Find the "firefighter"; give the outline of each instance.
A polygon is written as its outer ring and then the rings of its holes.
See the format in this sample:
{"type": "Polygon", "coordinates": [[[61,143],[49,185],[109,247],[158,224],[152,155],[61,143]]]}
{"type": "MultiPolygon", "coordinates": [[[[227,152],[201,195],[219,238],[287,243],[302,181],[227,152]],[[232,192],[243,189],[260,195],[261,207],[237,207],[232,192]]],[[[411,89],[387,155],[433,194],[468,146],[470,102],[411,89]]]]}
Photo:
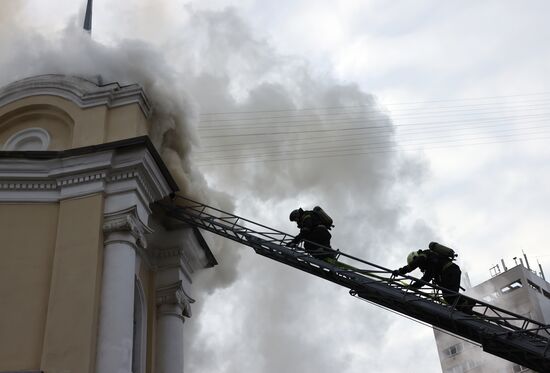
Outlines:
{"type": "Polygon", "coordinates": [[[329,231],[330,225],[327,227],[319,213],[315,209],[310,211],[299,208],[291,212],[289,217],[290,221],[296,222],[300,232],[290,243],[289,245],[293,247],[304,241],[304,250],[316,258],[321,259],[336,258],[337,252],[331,249],[330,243],[331,235],[329,231]]]}
{"type": "MultiPolygon", "coordinates": [[[[432,282],[437,285],[443,288],[442,295],[445,301],[449,304],[454,304],[457,298],[460,287],[461,275],[461,271],[459,266],[453,262],[455,254],[453,250],[434,242],[431,242],[428,250],[419,250],[411,252],[407,258],[407,265],[391,272],[393,276],[402,275],[409,273],[418,268],[423,272],[423,276],[421,277],[421,281],[416,281],[411,284],[411,287],[419,289],[426,283],[432,282]],[[441,248],[451,250],[452,255],[444,255],[437,249],[441,248]]],[[[460,297],[457,307],[465,312],[471,313],[473,302],[466,298],[460,297]]]]}

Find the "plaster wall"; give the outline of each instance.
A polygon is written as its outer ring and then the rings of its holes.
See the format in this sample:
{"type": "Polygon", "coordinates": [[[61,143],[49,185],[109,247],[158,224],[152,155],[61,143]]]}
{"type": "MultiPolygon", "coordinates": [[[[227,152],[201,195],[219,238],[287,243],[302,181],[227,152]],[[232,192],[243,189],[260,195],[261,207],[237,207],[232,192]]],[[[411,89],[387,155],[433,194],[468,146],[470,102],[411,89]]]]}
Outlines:
{"type": "Polygon", "coordinates": [[[39,368],[43,344],[50,284],[55,246],[59,208],[58,204],[0,204],[0,235],[2,242],[0,249],[0,297],[2,304],[0,308],[0,371],[21,370],[35,370],[39,368]]]}
{"type": "Polygon", "coordinates": [[[51,143],[48,150],[61,150],[98,144],[140,136],[147,135],[148,122],[138,104],[131,104],[112,108],[102,105],[83,109],[71,101],[60,97],[43,95],[23,98],[0,108],[0,145],[4,144],[9,137],[23,129],[37,127],[42,128],[50,133],[51,143]]]}
{"type": "Polygon", "coordinates": [[[62,200],[59,205],[59,213],[53,262],[43,349],[40,368],[46,372],[83,373],[94,373],[101,275],[102,269],[103,235],[102,231],[103,213],[103,194],[97,194],[87,197],[62,200]]]}

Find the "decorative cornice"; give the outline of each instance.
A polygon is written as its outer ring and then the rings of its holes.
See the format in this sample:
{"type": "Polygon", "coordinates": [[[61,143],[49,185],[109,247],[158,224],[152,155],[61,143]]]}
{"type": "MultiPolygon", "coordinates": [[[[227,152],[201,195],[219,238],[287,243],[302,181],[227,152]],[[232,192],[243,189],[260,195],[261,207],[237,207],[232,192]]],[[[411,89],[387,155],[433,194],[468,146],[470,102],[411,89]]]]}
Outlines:
{"type": "Polygon", "coordinates": [[[168,311],[161,311],[160,314],[170,314],[183,318],[182,316],[188,317],[188,318],[192,316],[191,308],[191,304],[196,301],[188,295],[183,288],[182,281],[178,281],[168,285],[161,287],[156,290],[156,303],[157,307],[161,307],[163,305],[170,305],[179,307],[180,312],[176,314],[168,311]]]}
{"type": "Polygon", "coordinates": [[[174,248],[156,249],[152,249],[147,252],[148,262],[151,266],[151,269],[158,272],[168,270],[172,268],[179,268],[181,272],[190,283],[192,282],[191,274],[194,273],[194,269],[185,254],[185,249],[181,247],[172,247],[174,248]]]}
{"type": "Polygon", "coordinates": [[[0,107],[4,106],[15,101],[28,97],[40,95],[47,95],[61,97],[71,101],[82,108],[87,108],[104,105],[110,108],[137,103],[146,117],[150,117],[152,111],[150,103],[143,90],[138,84],[126,85],[121,85],[117,82],[103,84],[101,76],[88,79],[81,77],[64,75],[51,74],[31,77],[16,81],[0,89],[0,107]]]}
{"type": "Polygon", "coordinates": [[[35,157],[0,157],[0,202],[56,202],[63,199],[84,196],[94,193],[118,194],[132,190],[137,191],[145,205],[164,198],[174,191],[171,184],[163,170],[163,164],[151,154],[151,150],[144,144],[140,147],[136,146],[130,149],[124,148],[114,148],[74,155],[69,152],[66,157],[45,158],[35,157]]]}
{"type": "Polygon", "coordinates": [[[56,181],[51,182],[35,181],[36,182],[30,181],[23,181],[19,182],[16,181],[12,182],[0,182],[0,190],[10,190],[17,191],[26,190],[30,191],[37,190],[46,190],[44,191],[54,190],[58,188],[58,182],[56,181]]]}

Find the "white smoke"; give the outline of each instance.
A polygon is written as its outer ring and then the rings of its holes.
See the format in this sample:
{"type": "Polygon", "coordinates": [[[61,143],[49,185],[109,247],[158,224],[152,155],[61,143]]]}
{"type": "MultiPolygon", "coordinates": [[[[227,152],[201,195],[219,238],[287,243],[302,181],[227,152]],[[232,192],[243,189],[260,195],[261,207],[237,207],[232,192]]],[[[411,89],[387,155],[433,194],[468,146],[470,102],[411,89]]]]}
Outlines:
{"type": "MultiPolygon", "coordinates": [[[[20,8],[14,5],[9,7],[11,14],[7,16],[1,29],[0,40],[3,50],[12,50],[14,53],[0,55],[0,85],[4,85],[19,79],[42,74],[63,74],[94,78],[98,76],[105,82],[118,82],[123,85],[137,83],[143,87],[151,102],[153,110],[151,121],[155,124],[151,129],[150,136],[179,187],[182,195],[211,204],[228,211],[232,211],[234,206],[226,194],[209,189],[202,173],[190,161],[190,152],[198,144],[197,128],[197,110],[196,105],[186,92],[185,88],[177,84],[181,80],[179,75],[165,60],[163,51],[149,43],[137,40],[123,40],[112,45],[101,44],[92,39],[81,27],[81,15],[73,17],[63,31],[47,37],[23,29],[25,20],[19,17],[20,8]]],[[[227,286],[236,276],[235,265],[239,257],[238,250],[221,250],[228,244],[224,241],[214,239],[213,249],[221,264],[218,270],[210,276],[209,286],[227,286]]]]}
{"type": "MultiPolygon", "coordinates": [[[[389,153],[270,162],[261,160],[243,150],[222,153],[220,157],[244,156],[239,164],[199,168],[193,160],[213,155],[205,151],[215,142],[199,141],[198,133],[205,134],[199,119],[201,113],[259,111],[286,109],[316,108],[317,128],[329,129],[332,125],[321,108],[361,106],[365,123],[377,116],[377,126],[385,126],[388,131],[378,140],[393,144],[392,122],[379,108],[374,97],[364,92],[356,84],[339,82],[327,74],[314,74],[306,61],[295,57],[281,55],[265,40],[253,32],[235,9],[219,11],[196,11],[175,1],[164,0],[156,18],[146,14],[152,1],[144,1],[131,19],[121,19],[109,43],[98,43],[80,31],[80,18],[76,16],[61,34],[42,36],[24,29],[25,24],[0,27],[1,48],[13,47],[14,54],[0,56],[0,84],[42,73],[58,73],[90,76],[101,74],[104,80],[142,84],[153,103],[156,127],[152,136],[170,170],[185,194],[232,212],[234,204],[239,215],[294,233],[297,229],[288,222],[288,212],[294,208],[321,205],[334,217],[333,246],[354,255],[388,266],[401,266],[409,248],[429,242],[433,237],[429,224],[408,217],[407,192],[422,182],[426,168],[423,161],[389,153]],[[124,29],[130,35],[148,40],[124,40],[124,29]],[[204,153],[194,152],[201,145],[204,153]],[[159,31],[151,36],[147,30],[159,31]]],[[[187,322],[186,368],[188,372],[333,372],[379,371],[402,371],[409,368],[407,361],[398,361],[392,354],[392,337],[385,332],[397,319],[378,308],[360,303],[346,295],[346,290],[247,252],[239,261],[240,249],[219,239],[213,247],[220,266],[205,272],[194,282],[196,287],[210,290],[210,294],[199,294],[192,319],[187,322]]],[[[301,148],[295,144],[280,143],[270,150],[291,153],[301,148]]],[[[421,329],[417,338],[432,338],[430,329],[421,329]]],[[[125,4],[113,4],[113,12],[125,4]]]]}

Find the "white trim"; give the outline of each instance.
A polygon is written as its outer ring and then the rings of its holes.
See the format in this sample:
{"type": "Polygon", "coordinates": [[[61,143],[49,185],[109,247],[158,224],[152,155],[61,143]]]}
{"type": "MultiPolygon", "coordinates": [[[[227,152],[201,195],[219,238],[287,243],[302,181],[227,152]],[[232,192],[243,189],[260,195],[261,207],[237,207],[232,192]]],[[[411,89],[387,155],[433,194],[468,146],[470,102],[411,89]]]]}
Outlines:
{"type": "Polygon", "coordinates": [[[102,285],[100,305],[96,362],[99,373],[118,372],[131,373],[133,359],[134,335],[134,326],[133,319],[136,299],[134,298],[136,286],[136,248],[146,248],[145,234],[152,232],[139,217],[137,206],[130,206],[120,211],[105,213],[103,226],[104,240],[102,285]]]}
{"type": "Polygon", "coordinates": [[[41,95],[57,96],[68,100],[76,104],[81,108],[87,108],[105,105],[110,108],[128,105],[129,104],[137,103],[142,111],[146,118],[150,117],[152,110],[149,101],[142,88],[137,84],[133,84],[124,86],[116,82],[101,85],[100,78],[96,77],[94,81],[80,77],[64,75],[49,74],[31,77],[14,82],[0,89],[0,107],[4,106],[21,99],[34,96],[41,95]]]}
{"type": "Polygon", "coordinates": [[[113,149],[81,155],[47,160],[26,158],[0,158],[0,202],[55,202],[69,198],[81,197],[95,193],[105,193],[107,198],[113,195],[113,203],[109,202],[106,211],[116,211],[132,205],[137,205],[146,211],[140,211],[140,216],[147,212],[149,203],[162,199],[173,192],[168,182],[164,177],[153,157],[144,146],[130,151],[113,149]],[[126,194],[135,200],[131,203],[123,202],[118,198],[126,194]]]}
{"type": "Polygon", "coordinates": [[[32,128],[27,128],[17,132],[8,138],[3,147],[3,150],[8,151],[16,151],[25,150],[40,151],[47,150],[49,146],[50,142],[50,136],[48,132],[41,128],[36,127],[32,128]],[[20,148],[21,144],[29,140],[38,140],[40,143],[39,148],[25,149],[20,148]]]}

